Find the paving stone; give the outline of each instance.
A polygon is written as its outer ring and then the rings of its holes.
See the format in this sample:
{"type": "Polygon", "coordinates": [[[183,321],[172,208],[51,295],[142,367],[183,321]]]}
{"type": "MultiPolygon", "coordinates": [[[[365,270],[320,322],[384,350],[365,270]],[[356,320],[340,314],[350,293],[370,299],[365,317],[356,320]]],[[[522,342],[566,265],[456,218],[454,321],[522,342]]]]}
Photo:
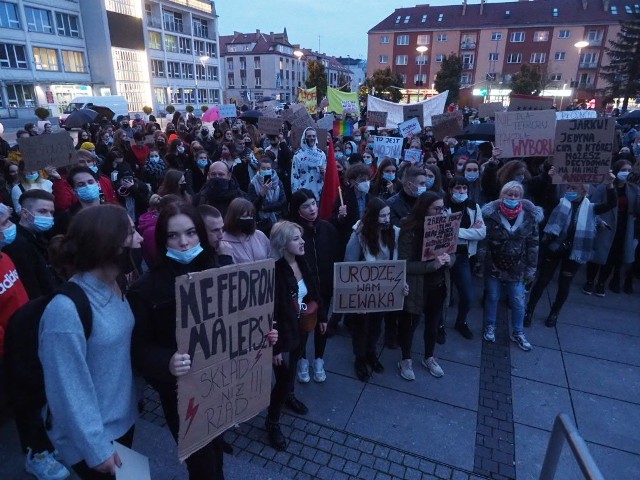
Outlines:
{"type": "Polygon", "coordinates": [[[313,459],[313,461],[321,465],[327,465],[332,457],[329,453],[322,451],[317,451],[313,459]]]}
{"type": "Polygon", "coordinates": [[[360,465],[356,463],[351,461],[346,461],[348,462],[344,463],[342,468],[338,469],[349,475],[357,475],[360,471],[360,465]]]}
{"type": "Polygon", "coordinates": [[[392,477],[388,474],[382,472],[378,472],[375,476],[375,480],[392,480],[392,477]]]}
{"type": "Polygon", "coordinates": [[[347,449],[347,450],[344,456],[346,459],[355,462],[360,462],[361,457],[362,453],[358,450],[354,449],[347,449]]]}
{"type": "Polygon", "coordinates": [[[305,461],[305,459],[297,456],[292,456],[288,464],[289,467],[299,471],[303,468],[305,461]]]}
{"type": "Polygon", "coordinates": [[[319,441],[319,438],[315,435],[311,434],[307,434],[303,442],[306,445],[310,447],[316,447],[319,441]]]}
{"type": "Polygon", "coordinates": [[[373,464],[373,468],[376,470],[384,472],[388,472],[389,470],[390,462],[384,459],[380,458],[376,458],[373,464]]]}
{"type": "Polygon", "coordinates": [[[380,458],[386,458],[388,457],[390,453],[390,449],[387,447],[379,445],[375,445],[374,451],[373,453],[375,457],[380,458]]]}
{"type": "Polygon", "coordinates": [[[321,466],[318,471],[317,474],[317,478],[321,479],[322,480],[332,480],[334,477],[335,472],[334,470],[330,468],[325,466],[321,466]]]}
{"type": "Polygon", "coordinates": [[[443,466],[444,465],[437,465],[434,473],[437,478],[445,479],[449,479],[451,476],[452,472],[451,468],[443,466]]]}
{"type": "Polygon", "coordinates": [[[330,460],[328,464],[328,467],[332,469],[340,471],[344,469],[347,462],[343,459],[339,457],[338,457],[333,456],[330,460]]]}
{"type": "Polygon", "coordinates": [[[317,449],[329,452],[331,451],[334,445],[332,441],[322,438],[320,438],[316,446],[317,449]]]}
{"type": "Polygon", "coordinates": [[[320,467],[318,464],[310,461],[307,461],[303,467],[303,471],[308,474],[314,476],[316,476],[320,467]]]}
{"type": "Polygon", "coordinates": [[[400,478],[404,478],[405,476],[406,468],[403,466],[397,463],[390,463],[389,470],[389,474],[390,474],[394,477],[400,478]]]}
{"type": "Polygon", "coordinates": [[[343,445],[337,443],[332,445],[331,449],[331,453],[338,456],[345,457],[346,454],[348,450],[352,450],[351,449],[347,449],[347,447],[343,445]]]}
{"type": "Polygon", "coordinates": [[[308,460],[313,460],[317,451],[314,448],[310,447],[304,446],[301,452],[300,451],[300,456],[308,460]]]}
{"type": "Polygon", "coordinates": [[[405,477],[403,477],[407,480],[421,480],[423,477],[423,472],[416,470],[412,468],[407,468],[405,472],[405,477]]]}

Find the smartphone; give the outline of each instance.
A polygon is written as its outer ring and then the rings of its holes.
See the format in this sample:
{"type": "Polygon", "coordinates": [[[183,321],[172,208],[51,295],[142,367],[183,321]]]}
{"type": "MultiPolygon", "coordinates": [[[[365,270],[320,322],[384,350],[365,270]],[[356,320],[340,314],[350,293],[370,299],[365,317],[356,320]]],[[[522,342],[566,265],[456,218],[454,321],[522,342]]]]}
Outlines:
{"type": "Polygon", "coordinates": [[[268,183],[271,182],[272,177],[271,175],[267,175],[263,177],[264,179],[264,183],[268,183]]]}

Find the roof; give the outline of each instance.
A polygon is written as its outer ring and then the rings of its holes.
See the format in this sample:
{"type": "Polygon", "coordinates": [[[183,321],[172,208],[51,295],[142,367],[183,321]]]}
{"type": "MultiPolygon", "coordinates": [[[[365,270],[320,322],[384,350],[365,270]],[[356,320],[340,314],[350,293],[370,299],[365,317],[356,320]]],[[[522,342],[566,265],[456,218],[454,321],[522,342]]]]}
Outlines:
{"type": "Polygon", "coordinates": [[[489,27],[509,28],[542,25],[590,25],[618,23],[632,19],[634,7],[640,12],[640,7],[628,0],[608,1],[604,0],[535,0],[518,2],[492,3],[484,2],[481,15],[481,3],[467,4],[463,16],[463,6],[459,4],[444,6],[417,5],[413,7],[396,9],[393,13],[371,29],[368,33],[395,31],[483,29],[489,27]],[[604,4],[608,4],[606,11],[604,4]]]}
{"type": "Polygon", "coordinates": [[[275,52],[274,47],[278,45],[293,48],[293,45],[288,40],[288,35],[286,29],[281,33],[277,33],[271,32],[267,34],[258,30],[252,33],[244,33],[235,31],[233,35],[220,36],[221,56],[239,54],[264,54],[275,53],[283,55],[283,52],[275,52]],[[241,45],[251,44],[251,49],[234,52],[227,52],[227,45],[241,45]]]}

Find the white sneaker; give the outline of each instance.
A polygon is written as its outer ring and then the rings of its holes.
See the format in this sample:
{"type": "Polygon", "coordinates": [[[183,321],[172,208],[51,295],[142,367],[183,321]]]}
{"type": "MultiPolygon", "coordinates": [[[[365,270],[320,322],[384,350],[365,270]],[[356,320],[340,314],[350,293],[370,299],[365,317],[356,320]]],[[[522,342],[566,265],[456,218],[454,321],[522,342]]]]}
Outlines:
{"type": "Polygon", "coordinates": [[[512,341],[516,343],[518,347],[525,351],[530,351],[532,348],[531,344],[529,343],[525,337],[524,333],[512,333],[510,337],[512,341]]]}
{"type": "Polygon", "coordinates": [[[423,358],[422,365],[428,369],[431,375],[437,378],[444,376],[444,372],[437,362],[433,356],[428,358],[423,358]]]}
{"type": "Polygon", "coordinates": [[[297,380],[301,383],[307,383],[310,381],[309,370],[309,364],[308,359],[302,358],[298,361],[297,370],[297,380]]]}
{"type": "Polygon", "coordinates": [[[39,480],[63,480],[70,476],[70,473],[67,468],[55,459],[52,453],[45,451],[35,454],[32,451],[29,447],[26,459],[25,468],[26,472],[34,476],[39,480]]]}
{"type": "Polygon", "coordinates": [[[321,383],[326,380],[326,373],[324,369],[324,362],[322,358],[316,358],[314,361],[312,366],[313,370],[313,378],[315,382],[321,383]]]}
{"type": "Polygon", "coordinates": [[[412,359],[405,359],[399,362],[398,362],[397,366],[400,372],[400,376],[406,380],[411,381],[415,380],[415,375],[412,366],[412,359]]]}
{"type": "Polygon", "coordinates": [[[487,325],[485,329],[483,337],[485,341],[491,342],[495,342],[495,327],[491,325],[487,325]]]}

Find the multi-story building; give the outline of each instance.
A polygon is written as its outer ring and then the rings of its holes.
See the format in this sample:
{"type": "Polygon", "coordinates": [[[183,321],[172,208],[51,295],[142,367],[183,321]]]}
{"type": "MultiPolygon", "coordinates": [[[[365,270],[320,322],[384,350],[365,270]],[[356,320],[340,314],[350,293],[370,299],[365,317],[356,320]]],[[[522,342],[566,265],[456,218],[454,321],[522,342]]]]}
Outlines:
{"type": "Polygon", "coordinates": [[[399,8],[368,32],[368,75],[378,69],[388,67],[402,76],[406,90],[406,98],[417,99],[416,94],[432,87],[444,56],[456,53],[462,57],[463,71],[460,81],[463,88],[475,96],[473,103],[482,103],[482,96],[488,96],[490,101],[506,101],[510,92],[508,85],[514,73],[518,72],[523,64],[540,67],[545,87],[543,94],[556,97],[557,102],[594,98],[607,83],[599,76],[602,66],[609,62],[604,49],[620,30],[620,21],[631,20],[632,14],[640,12],[640,6],[623,2],[604,0],[537,0],[502,3],[488,3],[484,0],[480,4],[470,5],[464,0],[462,5],[437,6],[419,5],[409,8],[399,8]]]}
{"type": "Polygon", "coordinates": [[[367,61],[362,59],[356,59],[349,57],[338,57],[335,59],[350,70],[352,75],[351,86],[351,91],[355,92],[359,90],[360,86],[364,84],[366,79],[367,73],[367,61]]]}
{"type": "Polygon", "coordinates": [[[340,62],[337,58],[307,49],[301,49],[307,60],[311,60],[319,62],[325,67],[325,73],[327,76],[327,85],[334,88],[341,88],[345,86],[352,86],[353,73],[348,66],[340,62]]]}

